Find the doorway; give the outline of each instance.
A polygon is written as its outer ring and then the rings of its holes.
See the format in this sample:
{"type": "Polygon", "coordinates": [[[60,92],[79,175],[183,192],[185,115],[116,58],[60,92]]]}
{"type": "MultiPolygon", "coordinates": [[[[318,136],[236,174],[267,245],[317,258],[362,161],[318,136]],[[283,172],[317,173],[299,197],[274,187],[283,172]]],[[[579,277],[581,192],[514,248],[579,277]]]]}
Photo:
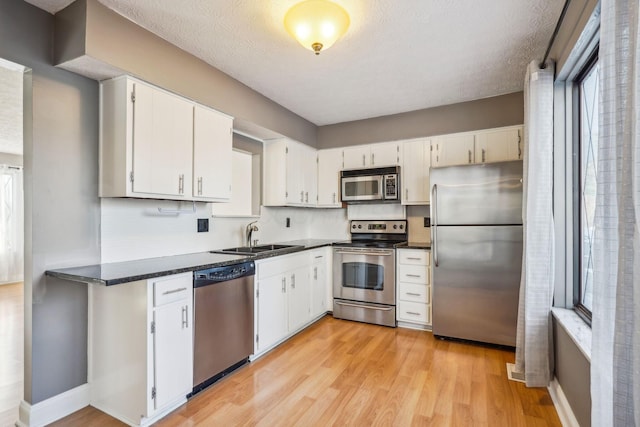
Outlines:
{"type": "Polygon", "coordinates": [[[24,122],[23,116],[24,100],[24,67],[0,58],[0,135],[0,350],[0,418],[0,426],[14,425],[18,418],[18,408],[24,393],[24,238],[23,134],[24,122]]]}

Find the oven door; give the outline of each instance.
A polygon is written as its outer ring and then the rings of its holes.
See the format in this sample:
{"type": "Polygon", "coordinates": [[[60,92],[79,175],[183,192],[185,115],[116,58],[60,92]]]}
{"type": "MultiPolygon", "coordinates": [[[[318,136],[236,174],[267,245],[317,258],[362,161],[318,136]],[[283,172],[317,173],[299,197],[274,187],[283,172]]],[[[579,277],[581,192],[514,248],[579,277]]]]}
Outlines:
{"type": "Polygon", "coordinates": [[[341,182],[341,190],[342,201],[346,202],[378,200],[383,200],[384,196],[384,192],[383,177],[380,175],[372,175],[370,176],[362,176],[342,177],[341,182]]]}
{"type": "Polygon", "coordinates": [[[395,305],[395,249],[363,248],[346,248],[339,247],[334,249],[334,298],[355,301],[382,304],[395,305]]]}

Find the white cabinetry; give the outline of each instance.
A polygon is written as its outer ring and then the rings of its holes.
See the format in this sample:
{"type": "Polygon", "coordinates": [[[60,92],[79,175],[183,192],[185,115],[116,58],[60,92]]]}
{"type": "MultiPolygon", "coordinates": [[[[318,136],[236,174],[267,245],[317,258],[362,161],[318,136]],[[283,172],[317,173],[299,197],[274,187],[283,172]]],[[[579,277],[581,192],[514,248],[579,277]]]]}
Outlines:
{"type": "Polygon", "coordinates": [[[327,302],[332,301],[331,284],[328,279],[333,276],[328,273],[330,272],[332,249],[331,247],[324,247],[310,251],[311,273],[311,318],[319,317],[329,310],[330,304],[327,302]]]}
{"type": "Polygon", "coordinates": [[[193,379],[192,272],[111,286],[89,285],[89,382],[91,390],[90,404],[130,425],[150,425],[186,401],[186,395],[191,392],[193,379]]]}
{"type": "Polygon", "coordinates": [[[431,325],[431,297],[430,274],[430,264],[429,251],[418,249],[397,249],[397,319],[400,324],[405,323],[409,326],[423,328],[431,325]]]}
{"type": "Polygon", "coordinates": [[[217,160],[230,159],[231,142],[230,125],[232,118],[204,109],[198,109],[194,123],[194,108],[199,107],[191,101],[130,77],[123,76],[101,82],[100,87],[100,178],[99,193],[101,197],[126,197],[180,200],[224,200],[229,198],[229,191],[219,191],[218,185],[225,185],[227,190],[231,178],[228,160],[221,170],[214,165],[217,160]],[[194,154],[197,158],[194,165],[194,154]]]}
{"type": "Polygon", "coordinates": [[[257,332],[255,351],[256,355],[269,349],[308,322],[311,318],[311,307],[308,252],[302,252],[256,261],[256,288],[257,332]]]}
{"type": "Polygon", "coordinates": [[[343,149],[344,161],[344,169],[353,169],[373,167],[379,167],[400,165],[401,161],[401,146],[399,142],[389,142],[387,143],[381,143],[364,145],[352,147],[347,147],[343,149]]]}
{"type": "Polygon", "coordinates": [[[318,207],[342,207],[340,199],[340,171],[342,170],[343,154],[343,149],[327,149],[318,151],[318,207]]]}
{"type": "Polygon", "coordinates": [[[405,141],[403,145],[403,164],[401,172],[402,174],[402,205],[416,205],[429,204],[429,171],[431,163],[431,140],[423,138],[405,141]]]}
{"type": "Polygon", "coordinates": [[[476,163],[496,162],[522,159],[522,138],[523,126],[513,126],[505,128],[487,130],[476,133],[475,140],[475,159],[476,163]]]}
{"type": "Polygon", "coordinates": [[[264,199],[264,206],[315,206],[317,201],[317,157],[316,150],[298,142],[284,138],[276,140],[270,140],[265,143],[264,199]]]}
{"type": "Polygon", "coordinates": [[[198,199],[203,199],[215,201],[227,201],[231,199],[232,161],[232,145],[233,119],[226,115],[196,104],[194,111],[193,166],[193,198],[198,199]]]}
{"type": "Polygon", "coordinates": [[[474,163],[474,155],[475,151],[474,142],[474,133],[465,133],[463,134],[457,134],[434,137],[432,143],[435,147],[431,157],[431,166],[446,166],[468,164],[474,163]]]}

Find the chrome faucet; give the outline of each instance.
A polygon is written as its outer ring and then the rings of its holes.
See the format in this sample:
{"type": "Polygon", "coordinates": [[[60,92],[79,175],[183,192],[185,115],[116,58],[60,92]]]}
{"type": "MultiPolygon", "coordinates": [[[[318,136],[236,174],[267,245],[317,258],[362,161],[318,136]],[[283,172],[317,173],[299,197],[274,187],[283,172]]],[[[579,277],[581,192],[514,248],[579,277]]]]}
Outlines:
{"type": "Polygon", "coordinates": [[[259,221],[253,221],[246,226],[246,246],[250,247],[254,246],[252,244],[252,233],[259,230],[257,225],[253,225],[259,221]]]}

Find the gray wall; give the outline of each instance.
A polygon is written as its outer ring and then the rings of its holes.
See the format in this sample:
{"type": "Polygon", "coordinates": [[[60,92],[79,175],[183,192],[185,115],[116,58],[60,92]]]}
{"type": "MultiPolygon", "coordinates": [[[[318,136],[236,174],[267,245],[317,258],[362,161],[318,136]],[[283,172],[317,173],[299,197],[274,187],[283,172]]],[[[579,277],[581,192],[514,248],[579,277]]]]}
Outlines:
{"type": "Polygon", "coordinates": [[[560,384],[567,399],[581,427],[587,427],[591,426],[590,369],[590,363],[579,349],[563,327],[559,323],[553,316],[553,328],[555,371],[556,378],[560,384]]]}
{"type": "Polygon", "coordinates": [[[248,87],[235,79],[128,20],[94,0],[80,0],[55,15],[60,29],[56,35],[57,64],[88,56],[130,74],[233,116],[242,121],[246,121],[315,147],[316,143],[316,126],[248,87]]]}
{"type": "Polygon", "coordinates": [[[2,0],[0,6],[0,57],[31,68],[33,72],[26,74],[24,147],[25,185],[25,400],[33,404],[85,383],[87,379],[87,286],[49,280],[42,275],[49,268],[97,263],[100,259],[99,234],[99,201],[97,197],[98,125],[98,86],[96,82],[53,67],[53,46],[54,20],[53,16],[20,0],[2,0]]]}
{"type": "Polygon", "coordinates": [[[510,94],[461,103],[386,116],[318,127],[318,148],[327,148],[429,136],[522,124],[524,119],[523,92],[519,92],[510,94]]]}

